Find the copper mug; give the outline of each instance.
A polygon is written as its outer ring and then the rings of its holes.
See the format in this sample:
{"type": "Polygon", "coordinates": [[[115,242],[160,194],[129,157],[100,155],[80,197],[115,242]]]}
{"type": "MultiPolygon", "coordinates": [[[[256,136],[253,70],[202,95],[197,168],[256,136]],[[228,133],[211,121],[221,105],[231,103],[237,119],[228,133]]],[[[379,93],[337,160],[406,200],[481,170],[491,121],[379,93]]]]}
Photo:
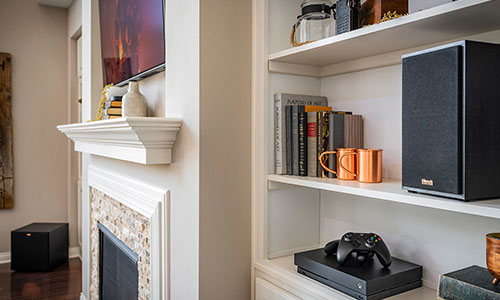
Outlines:
{"type": "Polygon", "coordinates": [[[492,284],[495,285],[500,281],[500,233],[491,233],[486,235],[486,253],[487,267],[490,273],[494,278],[492,284]]]}
{"type": "MultiPolygon", "coordinates": [[[[345,148],[343,149],[338,149],[337,176],[340,179],[350,179],[348,180],[356,179],[360,182],[367,183],[378,183],[382,182],[382,149],[353,149],[345,148]],[[342,176],[338,175],[342,173],[342,176]]],[[[327,168],[324,164],[322,159],[321,159],[324,154],[335,153],[335,151],[329,151],[324,153],[320,157],[320,163],[326,170],[333,173],[334,171],[327,168]]]]}
{"type": "Polygon", "coordinates": [[[319,158],[320,163],[323,168],[329,172],[336,174],[338,179],[345,180],[356,180],[356,158],[353,156],[345,156],[348,154],[355,154],[357,150],[356,148],[340,148],[335,151],[327,151],[322,153],[319,158]],[[337,171],[331,169],[326,166],[323,159],[324,155],[337,154],[337,171]],[[345,168],[339,168],[341,162],[341,158],[345,168]]]}

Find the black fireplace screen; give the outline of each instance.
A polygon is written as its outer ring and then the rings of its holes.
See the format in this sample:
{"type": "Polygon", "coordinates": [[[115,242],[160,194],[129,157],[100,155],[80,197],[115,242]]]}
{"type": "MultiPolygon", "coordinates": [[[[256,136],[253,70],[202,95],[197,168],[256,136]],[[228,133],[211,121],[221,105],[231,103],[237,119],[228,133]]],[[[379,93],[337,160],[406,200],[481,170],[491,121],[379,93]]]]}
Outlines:
{"type": "Polygon", "coordinates": [[[138,257],[135,253],[113,234],[102,224],[98,223],[100,235],[99,240],[99,274],[100,278],[99,285],[100,300],[127,300],[138,299],[138,269],[137,265],[138,257]]]}

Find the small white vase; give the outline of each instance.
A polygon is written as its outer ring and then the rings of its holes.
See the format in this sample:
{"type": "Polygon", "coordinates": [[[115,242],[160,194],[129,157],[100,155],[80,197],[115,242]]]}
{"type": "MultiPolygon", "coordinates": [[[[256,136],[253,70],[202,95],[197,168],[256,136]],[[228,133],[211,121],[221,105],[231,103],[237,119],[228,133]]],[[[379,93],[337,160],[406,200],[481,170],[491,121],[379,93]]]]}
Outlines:
{"type": "Polygon", "coordinates": [[[123,96],[122,101],[122,117],[147,117],[147,104],[144,95],[141,94],[139,90],[139,86],[138,82],[134,81],[129,81],[129,87],[128,92],[123,96]]]}

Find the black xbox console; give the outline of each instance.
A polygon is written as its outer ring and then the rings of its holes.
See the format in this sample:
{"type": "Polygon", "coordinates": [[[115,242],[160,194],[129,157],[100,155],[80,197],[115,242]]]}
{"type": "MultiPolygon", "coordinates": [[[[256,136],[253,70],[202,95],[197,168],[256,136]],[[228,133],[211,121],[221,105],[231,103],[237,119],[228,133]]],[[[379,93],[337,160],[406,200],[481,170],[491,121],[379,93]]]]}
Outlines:
{"type": "Polygon", "coordinates": [[[422,267],[418,265],[394,258],[389,268],[385,267],[376,259],[370,259],[360,265],[356,259],[346,259],[342,266],[337,262],[336,255],[328,255],[322,248],[295,254],[294,259],[298,273],[302,274],[342,292],[357,299],[370,300],[382,299],[388,297],[414,289],[422,286],[422,267]]]}
{"type": "Polygon", "coordinates": [[[468,41],[463,41],[406,55],[402,58],[402,186],[409,191],[448,197],[465,201],[500,197],[500,121],[500,91],[498,79],[498,70],[500,70],[500,45],[468,41]]]}

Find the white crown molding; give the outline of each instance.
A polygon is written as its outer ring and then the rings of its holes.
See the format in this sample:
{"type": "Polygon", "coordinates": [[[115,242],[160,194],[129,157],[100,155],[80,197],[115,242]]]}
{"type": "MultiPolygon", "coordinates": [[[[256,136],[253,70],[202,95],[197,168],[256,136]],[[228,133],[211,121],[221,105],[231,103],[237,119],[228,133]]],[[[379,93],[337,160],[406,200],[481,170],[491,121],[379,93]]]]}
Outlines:
{"type": "Polygon", "coordinates": [[[126,117],[122,118],[57,126],[57,129],[63,133],[69,138],[75,142],[75,150],[81,152],[127,161],[144,164],[167,164],[171,163],[171,151],[181,126],[182,120],[178,118],[138,117],[126,117]]]}
{"type": "Polygon", "coordinates": [[[151,226],[151,299],[168,299],[169,290],[168,283],[168,263],[169,251],[168,253],[169,230],[168,223],[170,210],[169,191],[152,185],[141,182],[119,174],[101,169],[90,165],[88,173],[88,185],[104,193],[110,197],[149,218],[151,226]]]}

